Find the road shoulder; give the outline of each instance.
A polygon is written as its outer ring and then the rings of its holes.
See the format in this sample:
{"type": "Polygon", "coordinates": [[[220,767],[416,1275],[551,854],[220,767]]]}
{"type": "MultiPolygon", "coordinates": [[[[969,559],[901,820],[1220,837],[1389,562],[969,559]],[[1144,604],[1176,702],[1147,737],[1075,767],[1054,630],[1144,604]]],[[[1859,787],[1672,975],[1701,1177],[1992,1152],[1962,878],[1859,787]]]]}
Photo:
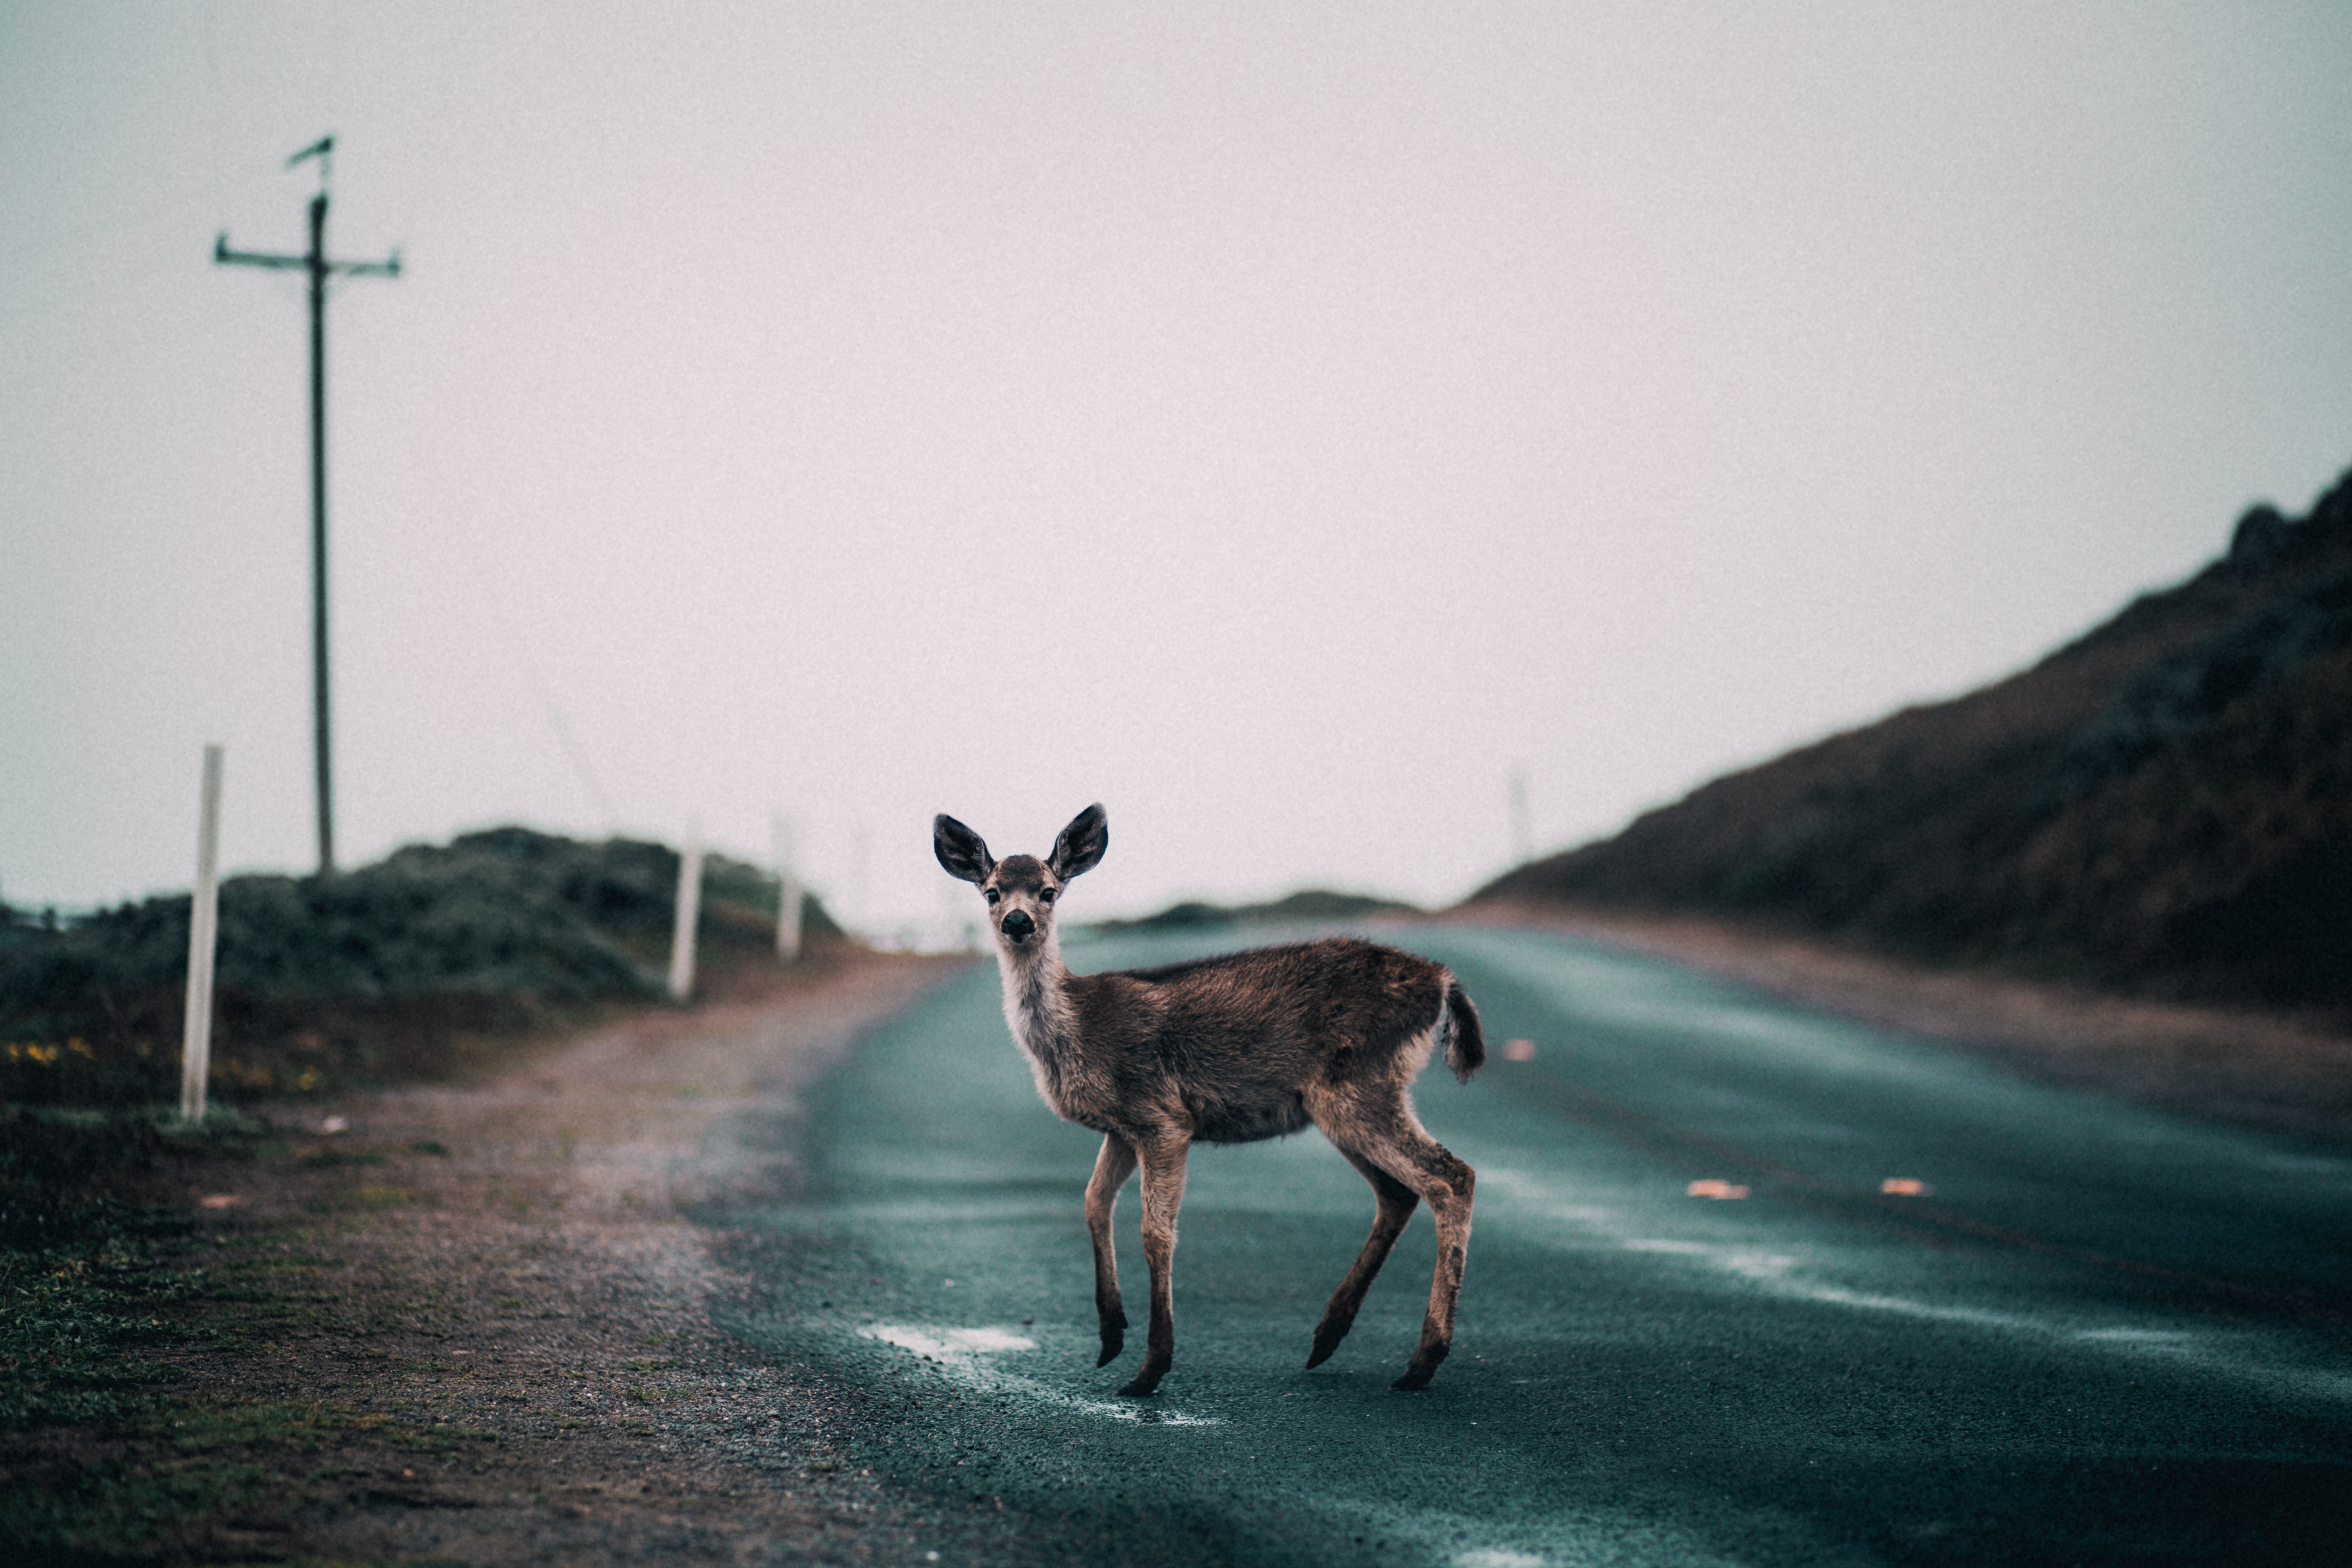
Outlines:
{"type": "Polygon", "coordinates": [[[941,975],[939,962],[864,955],[826,964],[756,997],[626,1017],[480,1087],[407,1089],[271,1111],[237,1159],[174,1166],[195,1231],[163,1248],[141,1361],[152,1391],[120,1400],[110,1418],[29,1425],[0,1435],[8,1536],[54,1560],[458,1559],[472,1563],[635,1563],[652,1556],[919,1562],[919,1520],[841,1460],[831,1395],[795,1368],[748,1351],[713,1325],[713,1307],[742,1289],[689,1210],[792,1184],[793,1156],[771,1136],[795,1115],[797,1095],[872,1025],[941,975]]]}

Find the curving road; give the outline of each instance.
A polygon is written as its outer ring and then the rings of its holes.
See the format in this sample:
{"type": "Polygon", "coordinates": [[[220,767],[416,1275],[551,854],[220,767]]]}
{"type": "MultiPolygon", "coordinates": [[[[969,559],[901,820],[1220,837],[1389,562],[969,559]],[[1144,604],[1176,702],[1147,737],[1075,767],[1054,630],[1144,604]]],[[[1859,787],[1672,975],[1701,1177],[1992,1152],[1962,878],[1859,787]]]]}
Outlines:
{"type": "MultiPolygon", "coordinates": [[[[872,1036],[814,1098],[805,1141],[812,1181],[802,1200],[727,1218],[773,1232],[772,1307],[743,1306],[734,1331],[835,1376],[851,1402],[854,1459],[897,1492],[938,1505],[941,1561],[1443,1564],[1475,1568],[1596,1563],[2352,1563],[2352,1159],[2020,1080],[1951,1051],[1821,1016],[1660,963],[1544,933],[1446,929],[1383,936],[1453,965],[1482,1008],[1495,1060],[1467,1089],[1433,1068],[1418,1098],[1431,1131],[1480,1171],[1476,1220],[1456,1352],[1425,1394],[1389,1392],[1412,1347],[1433,1258],[1429,1221],[1418,1215],[1337,1356],[1302,1372],[1310,1329],[1371,1219],[1370,1190],[1318,1136],[1195,1153],[1176,1263],[1178,1360],[1155,1399],[1115,1398],[1141,1349],[1097,1372],[1081,1192],[1098,1140],[1044,1109],[1002,1021],[992,965],[956,977],[872,1036]],[[1744,1198],[1692,1197],[1693,1182],[1717,1182],[1744,1198]],[[1532,1061],[1501,1059],[1512,1037],[1537,1043],[1532,1061]],[[1925,1184],[1917,1196],[1883,1193],[1889,1178],[1925,1184]]],[[[1074,942],[1078,970],[1162,962],[1232,944],[1230,937],[1074,942]]],[[[1137,1315],[1143,1277],[1132,1185],[1120,1205],[1122,1277],[1137,1315]]]]}

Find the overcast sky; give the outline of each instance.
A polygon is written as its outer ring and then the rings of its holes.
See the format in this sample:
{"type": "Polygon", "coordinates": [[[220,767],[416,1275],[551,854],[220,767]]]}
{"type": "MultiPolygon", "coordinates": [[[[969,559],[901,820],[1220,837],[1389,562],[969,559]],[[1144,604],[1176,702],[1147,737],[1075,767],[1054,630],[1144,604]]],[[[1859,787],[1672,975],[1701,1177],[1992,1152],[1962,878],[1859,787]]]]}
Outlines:
{"type": "Polygon", "coordinates": [[[1006,852],[1038,849],[1087,801],[1108,803],[1114,846],[1074,915],[1330,885],[1449,901],[1507,863],[1509,773],[1523,764],[1540,847],[1599,836],[1727,768],[2008,671],[2212,555],[2252,500],[2300,511],[2352,457],[2352,6],[2281,5],[0,5],[0,898],[80,906],[188,884],[201,744],[226,744],[226,863],[299,871],[310,863],[306,320],[299,276],[213,266],[212,243],[295,252],[316,174],[284,157],[334,132],[333,251],[405,259],[404,277],[343,284],[331,305],[332,560],[341,859],[503,821],[677,838],[697,810],[719,847],[764,858],[772,812],[790,813],[808,874],[852,914],[885,926],[949,908],[927,821],[947,809],[1006,852]]]}

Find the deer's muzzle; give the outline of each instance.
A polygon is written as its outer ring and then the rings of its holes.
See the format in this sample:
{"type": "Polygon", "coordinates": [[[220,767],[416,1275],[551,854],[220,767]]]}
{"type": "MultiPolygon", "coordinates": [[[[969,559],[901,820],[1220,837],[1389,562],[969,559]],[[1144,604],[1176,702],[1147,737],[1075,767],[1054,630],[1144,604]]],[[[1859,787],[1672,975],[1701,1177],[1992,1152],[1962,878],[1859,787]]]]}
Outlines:
{"type": "Polygon", "coordinates": [[[1035,923],[1030,915],[1023,910],[1015,910],[1005,916],[1002,923],[1002,928],[1006,935],[1017,942],[1024,941],[1034,931],[1035,923]]]}

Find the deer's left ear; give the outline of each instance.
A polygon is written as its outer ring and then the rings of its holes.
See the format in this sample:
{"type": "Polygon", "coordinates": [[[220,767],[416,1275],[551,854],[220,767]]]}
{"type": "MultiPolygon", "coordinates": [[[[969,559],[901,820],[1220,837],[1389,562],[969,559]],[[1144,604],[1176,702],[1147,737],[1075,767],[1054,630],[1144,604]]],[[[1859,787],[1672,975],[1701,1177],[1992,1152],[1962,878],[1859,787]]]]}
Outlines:
{"type": "Polygon", "coordinates": [[[941,814],[934,818],[934,851],[940,865],[953,877],[977,884],[984,882],[996,865],[984,842],[977,834],[953,817],[941,814]]]}
{"type": "Polygon", "coordinates": [[[1108,847],[1107,813],[1099,803],[1087,806],[1058,835],[1047,865],[1056,878],[1066,882],[1099,864],[1108,847]]]}

